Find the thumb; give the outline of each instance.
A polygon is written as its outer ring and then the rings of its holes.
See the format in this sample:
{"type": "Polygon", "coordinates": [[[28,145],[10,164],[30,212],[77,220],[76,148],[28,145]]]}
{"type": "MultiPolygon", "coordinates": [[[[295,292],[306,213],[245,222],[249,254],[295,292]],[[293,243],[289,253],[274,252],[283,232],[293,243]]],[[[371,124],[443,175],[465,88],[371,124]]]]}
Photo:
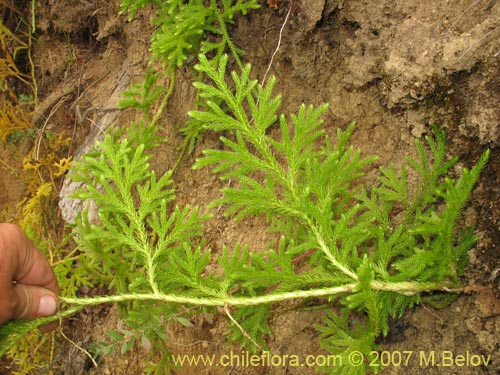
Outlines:
{"type": "Polygon", "coordinates": [[[53,292],[42,287],[26,285],[22,283],[17,283],[13,286],[16,302],[12,319],[31,319],[41,317],[45,317],[53,315],[57,312],[57,298],[53,292]]]}

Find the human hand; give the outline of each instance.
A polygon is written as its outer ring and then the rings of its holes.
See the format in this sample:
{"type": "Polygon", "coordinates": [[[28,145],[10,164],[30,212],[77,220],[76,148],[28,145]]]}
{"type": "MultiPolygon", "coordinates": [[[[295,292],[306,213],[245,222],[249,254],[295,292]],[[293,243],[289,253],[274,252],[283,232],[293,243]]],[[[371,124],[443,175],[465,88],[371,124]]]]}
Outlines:
{"type": "MultiPolygon", "coordinates": [[[[54,272],[48,262],[23,232],[20,228],[13,224],[0,224],[0,324],[12,319],[30,319],[49,316],[55,314],[57,310],[57,296],[60,291],[54,272]]],[[[40,331],[45,332],[53,330],[58,323],[42,327],[40,331]]]]}

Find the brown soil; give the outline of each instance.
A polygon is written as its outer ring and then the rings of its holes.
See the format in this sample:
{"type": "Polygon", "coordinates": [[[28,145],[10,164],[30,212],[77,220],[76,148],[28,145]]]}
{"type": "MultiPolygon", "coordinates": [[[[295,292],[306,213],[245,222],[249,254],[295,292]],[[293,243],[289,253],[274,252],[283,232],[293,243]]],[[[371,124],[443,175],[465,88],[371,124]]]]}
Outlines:
{"type": "MultiPolygon", "coordinates": [[[[472,291],[440,311],[424,305],[409,312],[394,325],[393,333],[380,348],[390,352],[414,351],[414,357],[407,366],[388,366],[382,374],[495,374],[500,372],[500,287],[500,249],[499,210],[500,156],[499,152],[500,96],[499,68],[500,4],[490,0],[441,2],[432,1],[296,0],[278,46],[279,35],[287,14],[289,1],[261,2],[262,8],[238,19],[230,31],[235,43],[247,52],[243,60],[252,64],[254,76],[262,79],[276,50],[270,72],[278,78],[276,91],[283,96],[283,113],[293,113],[301,103],[331,104],[324,121],[330,134],[354,120],[358,125],[351,141],[367,155],[379,155],[379,165],[400,164],[414,152],[414,141],[429,133],[430,125],[438,124],[447,131],[450,154],[460,156],[460,167],[471,166],[486,147],[492,149],[492,156],[474,192],[464,220],[469,224],[475,223],[480,240],[472,251],[465,281],[472,291]],[[417,359],[420,350],[428,353],[433,350],[438,355],[444,351],[459,355],[492,355],[489,366],[453,366],[449,368],[422,366],[417,359]],[[267,4],[277,4],[277,10],[267,4]]],[[[148,64],[152,9],[143,9],[130,21],[118,15],[119,0],[70,1],[64,2],[36,1],[38,33],[34,54],[41,104],[35,113],[35,119],[44,118],[57,103],[61,108],[51,116],[48,125],[55,131],[62,127],[71,129],[74,135],[71,153],[78,156],[88,134],[95,138],[110,125],[129,124],[135,115],[132,111],[112,112],[89,111],[84,119],[78,118],[90,107],[115,107],[121,92],[131,84],[141,80],[148,64]]],[[[272,334],[267,341],[272,352],[278,354],[323,354],[314,325],[320,323],[325,310],[297,309],[287,310],[284,306],[271,317],[272,334]]],[[[172,326],[169,347],[176,354],[226,354],[231,350],[240,353],[240,347],[227,344],[227,317],[222,313],[193,319],[193,327],[172,326]]],[[[174,93],[161,121],[166,143],[156,155],[153,165],[160,173],[175,165],[183,139],[178,130],[182,128],[195,97],[189,65],[177,75],[174,93]]],[[[122,356],[116,354],[101,359],[98,368],[93,368],[86,355],[67,342],[56,355],[54,374],[142,374],[148,354],[138,348],[122,356]]],[[[220,194],[221,182],[206,169],[195,171],[190,168],[203,149],[219,145],[216,137],[208,134],[191,155],[186,156],[174,177],[180,204],[198,205],[203,209],[220,194]]],[[[210,223],[207,230],[208,245],[215,251],[225,245],[230,248],[237,243],[246,243],[253,250],[264,249],[273,236],[265,232],[265,221],[259,217],[235,223],[218,214],[210,223]]],[[[83,348],[104,339],[106,330],[114,327],[118,320],[116,308],[105,306],[82,312],[65,326],[65,334],[83,348]]],[[[0,219],[6,221],[25,191],[14,171],[20,167],[21,150],[0,144],[0,158],[14,169],[0,168],[0,219]]],[[[175,370],[174,374],[294,374],[315,373],[314,369],[299,367],[228,368],[200,366],[175,370]]]]}

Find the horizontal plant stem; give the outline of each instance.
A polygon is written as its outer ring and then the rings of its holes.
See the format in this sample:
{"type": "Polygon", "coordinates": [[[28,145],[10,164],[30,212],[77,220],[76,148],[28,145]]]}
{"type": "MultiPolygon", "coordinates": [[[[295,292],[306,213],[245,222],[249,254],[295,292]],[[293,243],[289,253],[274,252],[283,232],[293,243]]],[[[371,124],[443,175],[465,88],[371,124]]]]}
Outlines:
{"type": "Polygon", "coordinates": [[[415,295],[424,292],[441,291],[451,293],[462,293],[464,288],[449,289],[450,284],[446,282],[384,282],[375,280],[371,282],[371,289],[379,291],[393,292],[409,296],[415,295]]]}
{"type": "MultiPolygon", "coordinates": [[[[135,301],[157,301],[167,303],[173,303],[197,305],[202,306],[250,306],[283,301],[293,299],[331,296],[343,293],[352,293],[358,284],[352,283],[340,286],[325,288],[279,293],[253,297],[236,297],[232,296],[214,297],[193,297],[178,295],[156,293],[126,294],[85,298],[78,298],[60,297],[60,301],[72,305],[89,306],[107,303],[111,303],[135,301]]],[[[371,284],[373,290],[394,292],[406,295],[413,295],[427,291],[431,291],[462,292],[462,289],[448,289],[448,284],[434,283],[398,282],[394,283],[377,281],[373,281],[371,284]]]]}
{"type": "Polygon", "coordinates": [[[133,301],[157,301],[169,303],[173,303],[188,304],[204,306],[222,306],[226,305],[241,306],[249,306],[276,302],[293,299],[325,296],[338,294],[352,291],[356,284],[348,284],[342,286],[320,289],[279,293],[253,297],[235,297],[231,296],[223,297],[191,297],[179,295],[170,295],[158,293],[133,294],[126,294],[86,298],[69,298],[61,297],[60,300],[65,303],[77,305],[94,305],[106,303],[133,301]]]}

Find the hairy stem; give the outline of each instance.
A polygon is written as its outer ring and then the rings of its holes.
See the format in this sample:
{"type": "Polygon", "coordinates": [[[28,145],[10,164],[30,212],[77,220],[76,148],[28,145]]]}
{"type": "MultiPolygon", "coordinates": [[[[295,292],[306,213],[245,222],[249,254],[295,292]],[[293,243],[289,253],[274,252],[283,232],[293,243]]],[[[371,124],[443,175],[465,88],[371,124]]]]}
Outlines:
{"type": "MultiPolygon", "coordinates": [[[[171,303],[188,304],[202,306],[223,306],[227,305],[238,306],[251,306],[278,302],[293,299],[331,296],[344,293],[352,293],[357,286],[356,282],[339,286],[326,288],[286,292],[253,297],[236,297],[232,296],[210,297],[193,297],[158,293],[150,294],[146,293],[142,294],[124,294],[109,296],[104,296],[85,298],[80,298],[60,297],[60,301],[72,305],[89,306],[107,303],[112,303],[132,301],[157,301],[167,303],[171,303]]],[[[449,284],[441,283],[398,282],[394,283],[378,281],[373,281],[371,284],[373,290],[394,292],[406,295],[413,295],[427,291],[442,291],[460,293],[463,289],[448,289],[449,284]]]]}

